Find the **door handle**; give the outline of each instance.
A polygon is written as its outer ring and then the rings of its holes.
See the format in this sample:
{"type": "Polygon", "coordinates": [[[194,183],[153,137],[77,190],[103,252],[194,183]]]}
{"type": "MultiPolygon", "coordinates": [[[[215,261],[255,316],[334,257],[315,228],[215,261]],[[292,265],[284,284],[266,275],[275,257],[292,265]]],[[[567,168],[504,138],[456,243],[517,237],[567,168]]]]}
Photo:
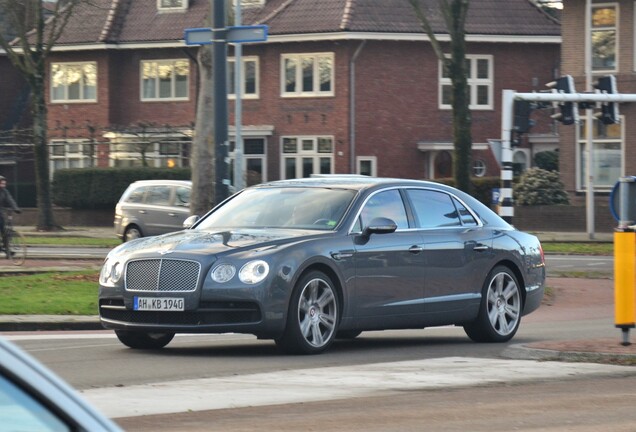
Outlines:
{"type": "Polygon", "coordinates": [[[168,213],[168,216],[174,217],[177,216],[175,213],[168,213]]]}
{"type": "Polygon", "coordinates": [[[409,252],[413,254],[418,254],[421,252],[423,252],[424,248],[416,245],[409,247],[409,252]]]}
{"type": "Polygon", "coordinates": [[[148,213],[144,210],[139,210],[139,213],[141,214],[145,214],[148,213]]]}
{"type": "Polygon", "coordinates": [[[490,249],[490,247],[486,245],[482,244],[477,244],[473,249],[474,251],[478,251],[478,252],[482,251],[486,251],[490,249]]]}

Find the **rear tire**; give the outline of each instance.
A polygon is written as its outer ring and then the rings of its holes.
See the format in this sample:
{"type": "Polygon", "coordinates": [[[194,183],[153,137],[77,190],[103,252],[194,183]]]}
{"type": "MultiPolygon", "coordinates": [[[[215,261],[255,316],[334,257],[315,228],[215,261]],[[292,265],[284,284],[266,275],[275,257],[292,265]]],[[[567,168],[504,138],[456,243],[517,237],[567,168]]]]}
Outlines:
{"type": "Polygon", "coordinates": [[[276,344],[286,352],[294,354],[317,354],[326,350],[333,342],[337,333],[337,327],[339,318],[339,306],[338,295],[334,284],[326,274],[318,271],[312,271],[302,277],[296,285],[292,295],[288,313],[286,328],[282,337],[276,340],[276,344]]]}
{"type": "Polygon", "coordinates": [[[123,344],[133,349],[144,349],[148,350],[155,349],[159,349],[165,347],[174,337],[175,333],[149,333],[124,330],[115,330],[116,335],[123,344]]]}
{"type": "Polygon", "coordinates": [[[463,326],[466,333],[474,342],[507,342],[515,335],[520,325],[523,299],[520,286],[514,274],[507,266],[496,266],[489,274],[484,284],[479,314],[476,320],[463,326]]]}

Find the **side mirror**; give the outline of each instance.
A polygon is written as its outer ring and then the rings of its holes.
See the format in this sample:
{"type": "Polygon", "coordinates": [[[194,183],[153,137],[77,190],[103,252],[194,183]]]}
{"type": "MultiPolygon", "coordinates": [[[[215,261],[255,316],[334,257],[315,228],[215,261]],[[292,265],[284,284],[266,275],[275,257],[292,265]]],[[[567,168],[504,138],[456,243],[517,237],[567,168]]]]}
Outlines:
{"type": "Polygon", "coordinates": [[[184,229],[189,229],[201,218],[197,215],[192,215],[190,216],[184,220],[183,224],[182,224],[184,229]]]}
{"type": "Polygon", "coordinates": [[[364,230],[364,235],[377,234],[386,234],[395,232],[397,228],[397,224],[392,219],[381,217],[373,218],[370,223],[364,230]]]}

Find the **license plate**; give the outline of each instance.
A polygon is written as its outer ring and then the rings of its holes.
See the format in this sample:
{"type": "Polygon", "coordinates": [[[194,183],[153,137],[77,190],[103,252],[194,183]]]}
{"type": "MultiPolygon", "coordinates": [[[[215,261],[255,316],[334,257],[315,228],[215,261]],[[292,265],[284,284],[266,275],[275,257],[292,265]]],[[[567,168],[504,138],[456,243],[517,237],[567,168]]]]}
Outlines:
{"type": "Polygon", "coordinates": [[[184,311],[184,298],[154,297],[134,297],[134,310],[143,311],[184,311]]]}

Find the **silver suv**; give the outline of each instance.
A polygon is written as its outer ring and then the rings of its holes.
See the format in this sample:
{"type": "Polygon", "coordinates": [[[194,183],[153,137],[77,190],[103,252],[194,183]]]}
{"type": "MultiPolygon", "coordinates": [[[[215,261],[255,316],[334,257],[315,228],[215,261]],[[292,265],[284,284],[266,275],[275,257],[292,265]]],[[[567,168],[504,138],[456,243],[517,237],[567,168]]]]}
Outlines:
{"type": "Polygon", "coordinates": [[[114,226],[116,235],[125,242],[140,237],[157,235],[182,229],[184,220],[189,216],[189,208],[191,188],[191,181],[169,180],[143,180],[132,183],[123,194],[115,208],[114,226]]]}

